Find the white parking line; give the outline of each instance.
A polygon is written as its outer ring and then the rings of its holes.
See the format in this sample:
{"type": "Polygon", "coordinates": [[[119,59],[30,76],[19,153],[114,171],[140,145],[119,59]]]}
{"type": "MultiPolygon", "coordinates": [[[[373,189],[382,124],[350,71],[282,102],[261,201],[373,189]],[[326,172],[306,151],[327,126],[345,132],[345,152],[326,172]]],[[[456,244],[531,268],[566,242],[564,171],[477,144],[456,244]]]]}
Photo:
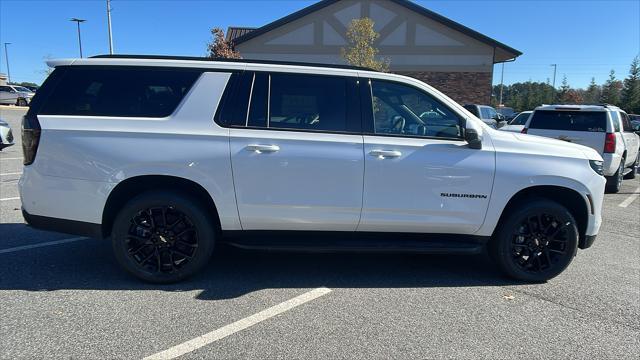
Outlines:
{"type": "Polygon", "coordinates": [[[628,197],[621,203],[620,202],[619,207],[627,208],[632,202],[640,196],[640,187],[638,187],[634,192],[633,194],[632,194],[628,197]]]}
{"type": "Polygon", "coordinates": [[[4,158],[0,157],[0,161],[5,160],[23,160],[23,158],[21,157],[14,157],[4,158]]]}
{"type": "Polygon", "coordinates": [[[53,241],[40,243],[36,244],[21,246],[5,249],[0,249],[0,254],[10,253],[37,248],[55,245],[73,242],[90,239],[86,237],[77,237],[75,238],[71,238],[53,241]]]}
{"type": "Polygon", "coordinates": [[[11,173],[0,173],[0,176],[13,175],[20,175],[23,173],[21,172],[13,172],[11,173]]]}
{"type": "Polygon", "coordinates": [[[0,198],[0,201],[6,201],[17,200],[21,198],[19,197],[11,197],[9,198],[0,198]]]}
{"type": "Polygon", "coordinates": [[[313,290],[269,308],[260,312],[193,339],[158,353],[145,357],[144,360],[173,359],[193,351],[238,332],[264,321],[331,292],[333,290],[322,287],[313,290]]]}

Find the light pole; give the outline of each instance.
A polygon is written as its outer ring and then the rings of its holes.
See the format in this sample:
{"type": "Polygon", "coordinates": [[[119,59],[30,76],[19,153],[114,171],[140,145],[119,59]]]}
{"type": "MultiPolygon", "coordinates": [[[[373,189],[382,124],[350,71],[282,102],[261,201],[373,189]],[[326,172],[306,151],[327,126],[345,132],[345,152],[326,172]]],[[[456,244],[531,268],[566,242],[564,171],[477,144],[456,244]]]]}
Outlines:
{"type": "Polygon", "coordinates": [[[503,104],[503,91],[504,67],[504,62],[502,63],[501,78],[500,88],[499,101],[499,106],[503,104]]]}
{"type": "Polygon", "coordinates": [[[7,67],[7,74],[8,82],[11,82],[10,70],[8,53],[7,46],[7,45],[12,44],[9,42],[5,42],[4,45],[5,55],[7,67]]]}
{"type": "Polygon", "coordinates": [[[82,48],[81,38],[80,29],[80,23],[87,21],[85,19],[73,18],[69,20],[77,23],[78,40],[79,44],[79,50],[81,59],[83,57],[82,48]]]}
{"type": "Polygon", "coordinates": [[[110,6],[111,1],[110,0],[106,0],[107,6],[108,29],[109,45],[109,54],[113,54],[113,44],[112,35],[111,16],[111,4],[110,6]]]}

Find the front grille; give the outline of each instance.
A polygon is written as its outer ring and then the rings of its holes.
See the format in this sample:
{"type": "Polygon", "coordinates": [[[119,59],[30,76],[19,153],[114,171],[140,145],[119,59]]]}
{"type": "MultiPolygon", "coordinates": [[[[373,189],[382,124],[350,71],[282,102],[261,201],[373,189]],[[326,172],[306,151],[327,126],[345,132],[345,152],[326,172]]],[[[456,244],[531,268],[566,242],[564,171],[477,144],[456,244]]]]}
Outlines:
{"type": "Polygon", "coordinates": [[[12,132],[10,128],[7,135],[7,140],[9,143],[13,143],[14,138],[12,132]]]}

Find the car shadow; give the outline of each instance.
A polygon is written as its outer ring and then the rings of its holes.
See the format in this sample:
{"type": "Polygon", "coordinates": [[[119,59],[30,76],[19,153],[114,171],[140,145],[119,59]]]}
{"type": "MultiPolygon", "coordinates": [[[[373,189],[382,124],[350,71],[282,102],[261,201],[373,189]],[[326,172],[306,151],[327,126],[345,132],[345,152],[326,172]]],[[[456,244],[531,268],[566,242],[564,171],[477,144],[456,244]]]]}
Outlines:
{"type": "MultiPolygon", "coordinates": [[[[88,239],[79,241],[0,254],[0,290],[49,291],[74,289],[85,290],[161,290],[172,292],[202,290],[195,298],[203,300],[219,300],[236,298],[262,289],[327,287],[332,288],[420,288],[443,287],[494,286],[521,284],[502,276],[494,267],[485,255],[457,255],[375,254],[341,253],[314,254],[308,253],[281,253],[265,251],[250,251],[220,246],[205,269],[191,278],[177,284],[161,285],[144,283],[125,273],[117,264],[112,254],[110,243],[104,240],[88,239]]],[[[22,227],[29,229],[25,224],[0,224],[0,234],[22,227]]],[[[0,242],[0,249],[7,248],[0,242]]]]}

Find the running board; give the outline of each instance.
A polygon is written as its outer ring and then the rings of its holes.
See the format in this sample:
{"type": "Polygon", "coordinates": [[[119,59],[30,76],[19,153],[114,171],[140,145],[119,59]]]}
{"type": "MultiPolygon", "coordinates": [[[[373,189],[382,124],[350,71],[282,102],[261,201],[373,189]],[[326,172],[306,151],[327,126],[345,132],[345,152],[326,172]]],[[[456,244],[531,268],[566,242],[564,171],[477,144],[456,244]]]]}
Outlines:
{"type": "Polygon", "coordinates": [[[250,250],[264,250],[282,252],[303,252],[326,253],[345,252],[368,253],[410,253],[433,254],[480,254],[489,238],[476,236],[443,234],[372,233],[348,232],[309,232],[287,231],[228,231],[223,233],[222,242],[234,247],[250,250]]]}

